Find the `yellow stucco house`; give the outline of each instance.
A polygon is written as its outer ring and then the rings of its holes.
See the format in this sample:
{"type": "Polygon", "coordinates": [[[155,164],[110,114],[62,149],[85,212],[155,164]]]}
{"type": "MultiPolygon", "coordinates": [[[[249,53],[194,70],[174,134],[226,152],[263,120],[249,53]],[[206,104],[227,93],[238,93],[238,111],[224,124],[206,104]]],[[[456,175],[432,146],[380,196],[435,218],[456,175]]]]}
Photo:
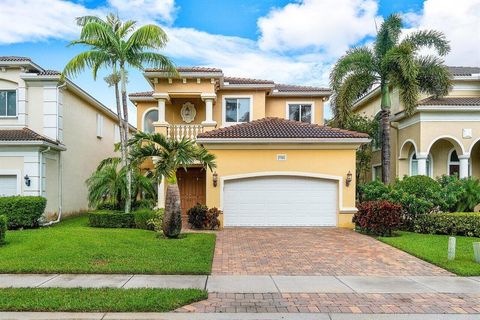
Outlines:
{"type": "MultiPolygon", "coordinates": [[[[196,67],[180,67],[178,78],[171,78],[163,70],[147,69],[144,74],[153,91],[132,93],[129,98],[137,107],[137,122],[140,130],[147,132],[159,132],[176,139],[186,136],[205,146],[218,159],[216,172],[206,172],[192,166],[186,172],[182,169],[178,171],[177,176],[181,195],[183,212],[197,203],[220,208],[224,213],[222,219],[224,226],[336,226],[351,227],[352,215],[355,211],[355,151],[360,144],[370,140],[363,134],[324,126],[323,106],[331,94],[330,89],[322,88],[279,84],[265,80],[225,77],[221,69],[196,67]]],[[[159,185],[159,206],[163,206],[165,185],[159,185]]]]}
{"type": "MultiPolygon", "coordinates": [[[[391,180],[408,175],[426,175],[434,178],[443,175],[458,175],[461,179],[470,176],[480,177],[480,67],[448,67],[451,73],[453,86],[448,95],[441,98],[422,96],[412,116],[405,116],[403,105],[399,102],[399,91],[395,88],[391,89],[392,96],[391,119],[391,180]]],[[[378,87],[369,92],[356,102],[353,107],[354,112],[371,117],[377,117],[380,110],[380,91],[378,87]]],[[[370,178],[375,179],[381,177],[381,162],[380,143],[374,139],[374,150],[372,158],[372,168],[370,178]]]]}
{"type": "Polygon", "coordinates": [[[119,141],[119,129],[117,125],[116,114],[68,79],[63,83],[59,83],[60,75],[58,71],[46,70],[26,57],[0,56],[0,196],[21,195],[30,195],[47,197],[46,215],[55,217],[61,214],[66,215],[88,209],[86,180],[91,174],[102,159],[115,156],[114,143],[119,141]]]}

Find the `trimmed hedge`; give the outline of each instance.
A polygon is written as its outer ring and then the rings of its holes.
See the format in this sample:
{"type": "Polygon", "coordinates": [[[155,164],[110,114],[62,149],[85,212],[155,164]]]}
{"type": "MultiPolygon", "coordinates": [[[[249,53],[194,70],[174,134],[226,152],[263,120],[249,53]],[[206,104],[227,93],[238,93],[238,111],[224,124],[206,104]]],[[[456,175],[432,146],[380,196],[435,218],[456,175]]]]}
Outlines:
{"type": "Polygon", "coordinates": [[[7,227],[7,217],[4,215],[0,215],[0,245],[6,244],[5,243],[5,238],[7,227]]]}
{"type": "Polygon", "coordinates": [[[415,232],[422,233],[456,235],[462,235],[476,237],[480,237],[480,213],[470,213],[433,213],[420,216],[415,220],[414,227],[415,232]]]}
{"type": "Polygon", "coordinates": [[[352,220],[355,224],[356,228],[362,232],[383,236],[391,236],[393,231],[398,229],[401,225],[402,207],[399,205],[383,200],[378,201],[370,201],[364,202],[358,205],[358,210],[354,215],[352,220]]]}
{"type": "Polygon", "coordinates": [[[8,220],[8,229],[35,228],[39,226],[39,220],[45,211],[46,203],[46,198],[35,196],[12,196],[10,197],[0,197],[0,215],[5,215],[8,220]]]}
{"type": "Polygon", "coordinates": [[[156,221],[155,220],[161,221],[163,218],[163,209],[156,210],[156,211],[148,209],[140,209],[134,212],[134,219],[136,228],[140,229],[151,230],[155,230],[155,225],[156,221]]]}
{"type": "Polygon", "coordinates": [[[100,211],[93,211],[88,214],[89,222],[90,227],[108,228],[135,228],[135,218],[133,213],[128,213],[113,211],[104,210],[100,211]]]}

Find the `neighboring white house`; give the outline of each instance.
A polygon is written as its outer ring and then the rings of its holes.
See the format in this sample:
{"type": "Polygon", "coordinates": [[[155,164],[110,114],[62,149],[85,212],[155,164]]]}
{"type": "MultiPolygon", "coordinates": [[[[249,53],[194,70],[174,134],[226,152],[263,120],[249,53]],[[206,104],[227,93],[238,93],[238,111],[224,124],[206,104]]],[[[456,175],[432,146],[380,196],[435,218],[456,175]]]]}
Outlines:
{"type": "Polygon", "coordinates": [[[17,195],[39,195],[47,198],[46,215],[52,217],[61,213],[66,215],[88,209],[87,192],[85,181],[91,174],[102,159],[115,155],[114,144],[119,141],[119,131],[116,114],[69,80],[60,83],[60,73],[56,71],[46,70],[25,57],[0,56],[0,196],[17,195]]]}

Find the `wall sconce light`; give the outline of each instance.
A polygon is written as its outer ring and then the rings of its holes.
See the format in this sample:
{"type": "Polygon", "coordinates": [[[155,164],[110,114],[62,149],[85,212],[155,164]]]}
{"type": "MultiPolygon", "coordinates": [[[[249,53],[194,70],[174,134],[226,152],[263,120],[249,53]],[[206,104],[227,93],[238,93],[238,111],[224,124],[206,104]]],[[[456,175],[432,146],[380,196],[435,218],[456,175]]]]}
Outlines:
{"type": "Polygon", "coordinates": [[[348,188],[351,182],[352,182],[353,176],[350,170],[347,174],[346,181],[346,185],[348,188]]]}
{"type": "Polygon", "coordinates": [[[213,186],[216,187],[217,187],[218,181],[218,175],[215,171],[213,174],[213,186]]]}
{"type": "Polygon", "coordinates": [[[26,174],[24,178],[25,184],[27,187],[30,187],[31,183],[31,180],[29,176],[27,175],[26,174]]]}

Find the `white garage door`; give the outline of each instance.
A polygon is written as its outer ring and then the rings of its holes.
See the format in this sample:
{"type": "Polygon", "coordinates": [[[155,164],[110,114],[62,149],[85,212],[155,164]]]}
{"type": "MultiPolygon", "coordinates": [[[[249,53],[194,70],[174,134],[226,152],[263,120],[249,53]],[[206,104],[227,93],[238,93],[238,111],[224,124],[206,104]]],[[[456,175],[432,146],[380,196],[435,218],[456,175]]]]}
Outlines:
{"type": "Polygon", "coordinates": [[[223,201],[224,221],[224,226],[335,226],[337,209],[337,181],[295,176],[267,176],[242,179],[225,180],[223,201]]]}
{"type": "Polygon", "coordinates": [[[0,196],[10,196],[17,195],[17,176],[15,175],[0,175],[0,196]]]}

